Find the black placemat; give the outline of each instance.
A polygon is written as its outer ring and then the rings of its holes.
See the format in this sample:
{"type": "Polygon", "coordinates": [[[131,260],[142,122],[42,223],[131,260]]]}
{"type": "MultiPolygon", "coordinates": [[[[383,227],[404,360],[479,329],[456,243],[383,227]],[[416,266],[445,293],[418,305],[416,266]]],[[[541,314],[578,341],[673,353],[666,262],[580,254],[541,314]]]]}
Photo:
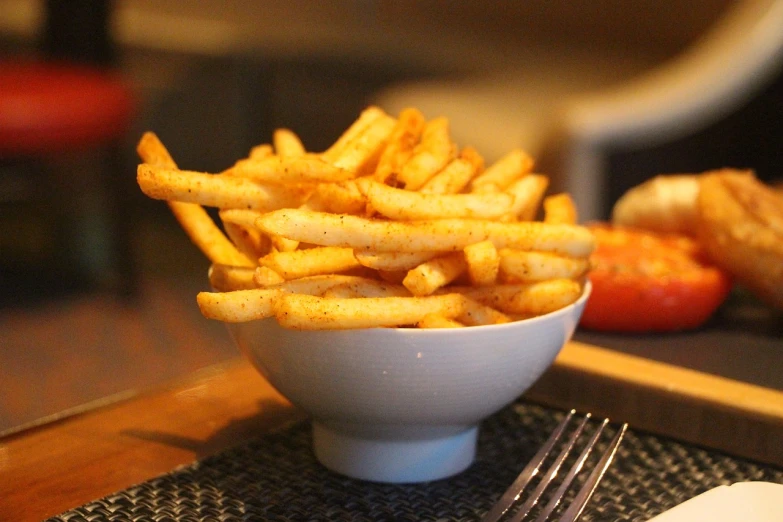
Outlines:
{"type": "MultiPolygon", "coordinates": [[[[482,428],[476,462],[466,471],[452,478],[415,485],[392,485],[363,482],[339,476],[322,467],[313,456],[309,421],[298,423],[162,476],[95,501],[50,519],[54,521],[162,521],[171,522],[242,521],[478,521],[517,475],[563,416],[563,412],[520,401],[486,420],[482,428]]],[[[783,470],[643,433],[629,430],[614,462],[580,520],[587,521],[644,521],[687,499],[716,486],[740,481],[757,480],[783,483],[783,470]]]]}

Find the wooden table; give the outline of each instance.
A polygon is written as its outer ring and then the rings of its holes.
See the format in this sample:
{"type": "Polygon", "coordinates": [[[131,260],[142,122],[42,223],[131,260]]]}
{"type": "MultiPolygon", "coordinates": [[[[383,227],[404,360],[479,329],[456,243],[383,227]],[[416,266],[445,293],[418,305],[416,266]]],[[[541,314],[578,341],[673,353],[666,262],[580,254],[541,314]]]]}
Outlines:
{"type": "MultiPolygon", "coordinates": [[[[244,360],[235,360],[198,373],[154,391],[111,397],[0,438],[0,520],[38,521],[164,473],[244,441],[271,428],[305,418],[303,414],[288,403],[244,360]]],[[[588,345],[572,342],[564,348],[553,367],[527,394],[530,399],[568,408],[573,407],[629,422],[633,428],[652,431],[783,466],[783,392],[729,380],[588,345]]]]}

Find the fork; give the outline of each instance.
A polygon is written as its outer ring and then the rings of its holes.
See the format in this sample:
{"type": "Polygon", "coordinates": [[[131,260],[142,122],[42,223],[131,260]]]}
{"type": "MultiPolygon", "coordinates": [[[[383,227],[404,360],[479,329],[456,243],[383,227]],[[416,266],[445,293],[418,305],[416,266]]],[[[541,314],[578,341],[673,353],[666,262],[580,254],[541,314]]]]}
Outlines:
{"type": "MultiPolygon", "coordinates": [[[[513,505],[518,501],[533,478],[541,473],[544,462],[564,435],[575,416],[575,410],[571,410],[551,434],[549,438],[483,519],[482,522],[496,522],[508,513],[508,522],[521,522],[538,503],[545,491],[557,476],[568,456],[577,445],[580,437],[591,417],[590,413],[585,414],[564,444],[560,452],[541,478],[535,489],[527,497],[519,508],[512,509],[513,505]]],[[[584,484],[560,518],[558,522],[575,522],[581,514],[612,461],[626,431],[628,424],[623,424],[618,430],[584,484]]],[[[579,474],[609,421],[608,419],[603,419],[550,499],[536,518],[536,522],[545,522],[562,501],[574,478],[579,474]]]]}

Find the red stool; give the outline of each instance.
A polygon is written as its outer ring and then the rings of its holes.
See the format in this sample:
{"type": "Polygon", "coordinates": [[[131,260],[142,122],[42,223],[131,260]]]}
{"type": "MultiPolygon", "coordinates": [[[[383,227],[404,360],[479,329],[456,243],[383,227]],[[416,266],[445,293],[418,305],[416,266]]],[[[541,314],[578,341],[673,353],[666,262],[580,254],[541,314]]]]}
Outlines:
{"type": "MultiPolygon", "coordinates": [[[[35,258],[36,244],[44,253],[41,258],[51,271],[62,274],[61,267],[69,264],[85,276],[87,281],[110,287],[129,295],[135,287],[135,276],[129,235],[128,180],[134,178],[126,171],[128,163],[123,160],[123,141],[132,122],[135,108],[134,98],[128,86],[116,76],[102,69],[66,63],[52,63],[36,61],[0,61],[0,165],[5,179],[0,184],[0,202],[6,223],[24,223],[24,215],[15,222],[12,213],[42,211],[66,237],[58,247],[57,238],[31,240],[22,236],[32,230],[4,227],[8,251],[13,253],[13,236],[18,235],[16,245],[27,244],[29,252],[20,247],[21,257],[35,258]],[[54,252],[58,266],[50,266],[45,250],[64,248],[64,252],[54,252]],[[27,190],[15,190],[11,187],[26,186],[27,190]]],[[[0,259],[10,261],[4,254],[0,259]]]]}

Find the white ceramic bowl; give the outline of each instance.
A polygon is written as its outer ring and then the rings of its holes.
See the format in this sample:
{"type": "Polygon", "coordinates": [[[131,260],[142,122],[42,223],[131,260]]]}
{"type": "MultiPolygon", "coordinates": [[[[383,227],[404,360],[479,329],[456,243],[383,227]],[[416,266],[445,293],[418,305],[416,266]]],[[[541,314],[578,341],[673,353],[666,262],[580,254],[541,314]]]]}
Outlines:
{"type": "Polygon", "coordinates": [[[294,404],[312,417],[314,451],[319,461],[334,471],[359,479],[395,483],[428,481],[447,477],[466,469],[474,460],[479,423],[519,397],[545,372],[575,330],[590,291],[589,284],[581,298],[571,306],[537,318],[491,326],[431,330],[382,328],[338,331],[298,331],[281,328],[274,319],[227,325],[238,346],[272,385],[294,404]]]}

